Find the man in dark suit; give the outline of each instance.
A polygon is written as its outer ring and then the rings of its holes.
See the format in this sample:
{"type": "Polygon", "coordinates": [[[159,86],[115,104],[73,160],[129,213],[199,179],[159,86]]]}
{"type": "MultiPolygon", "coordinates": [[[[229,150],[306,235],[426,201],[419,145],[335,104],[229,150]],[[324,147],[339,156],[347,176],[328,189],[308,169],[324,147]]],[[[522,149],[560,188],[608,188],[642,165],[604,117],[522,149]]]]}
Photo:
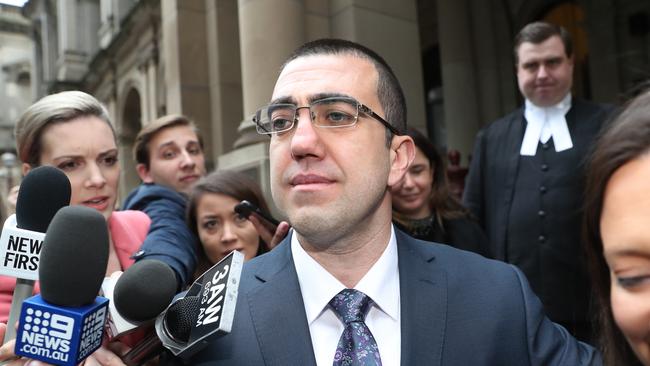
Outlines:
{"type": "Polygon", "coordinates": [[[406,117],[404,97],[396,77],[382,58],[363,46],[344,40],[319,40],[302,45],[284,65],[274,89],[271,104],[257,112],[255,120],[259,132],[269,134],[272,194],[278,207],[286,213],[294,229],[276,249],[244,264],[232,332],[218,339],[188,361],[193,365],[566,365],[601,364],[595,350],[571,337],[565,330],[549,321],[523,275],[513,266],[446,246],[413,239],[392,227],[390,187],[400,182],[414,157],[413,139],[405,135],[406,117]]]}
{"type": "Polygon", "coordinates": [[[605,121],[610,109],[606,107],[571,97],[573,60],[570,35],[563,28],[538,21],[525,26],[515,39],[515,56],[519,89],[526,99],[525,105],[481,130],[477,136],[464,195],[464,203],[478,219],[488,236],[494,258],[517,265],[526,275],[535,293],[539,296],[550,319],[563,325],[579,338],[586,340],[591,339],[588,312],[590,289],[588,276],[582,257],[580,231],[583,182],[583,166],[591,146],[605,121]]]}

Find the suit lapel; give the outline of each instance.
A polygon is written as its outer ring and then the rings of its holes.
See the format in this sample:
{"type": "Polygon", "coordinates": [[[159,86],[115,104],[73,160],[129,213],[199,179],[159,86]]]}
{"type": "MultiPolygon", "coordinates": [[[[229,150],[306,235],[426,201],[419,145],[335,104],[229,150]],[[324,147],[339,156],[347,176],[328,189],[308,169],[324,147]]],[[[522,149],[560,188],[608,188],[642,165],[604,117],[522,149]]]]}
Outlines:
{"type": "Polygon", "coordinates": [[[396,230],[400,279],[401,325],[401,365],[441,365],[447,314],[447,292],[446,273],[440,270],[433,265],[434,258],[433,251],[416,244],[415,240],[396,230]]]}
{"type": "MultiPolygon", "coordinates": [[[[266,365],[284,365],[289,364],[316,365],[302,297],[290,249],[290,237],[266,256],[272,256],[258,269],[256,276],[260,283],[257,287],[249,292],[247,299],[252,321],[264,360],[266,365]]],[[[406,365],[422,364],[433,365],[441,364],[447,313],[447,292],[446,273],[433,265],[434,258],[433,251],[424,246],[418,245],[414,240],[396,229],[400,278],[401,318],[401,364],[406,365]]]]}
{"type": "Polygon", "coordinates": [[[592,120],[588,114],[583,102],[574,98],[572,106],[566,116],[566,118],[574,148],[571,149],[576,161],[584,160],[591,147],[595,137],[599,132],[601,124],[596,121],[592,120]]]}
{"type": "Polygon", "coordinates": [[[520,109],[514,114],[512,119],[508,124],[508,132],[504,141],[499,142],[504,144],[506,150],[504,158],[508,158],[507,171],[506,171],[508,179],[507,183],[510,189],[514,186],[514,182],[519,161],[521,147],[522,145],[526,122],[523,113],[523,109],[520,109]]]}
{"type": "Polygon", "coordinates": [[[269,253],[270,258],[258,270],[255,276],[262,283],[248,294],[247,299],[253,324],[264,360],[266,365],[316,365],[315,359],[301,293],[294,263],[291,255],[290,234],[282,244],[269,253]]]}
{"type": "Polygon", "coordinates": [[[494,256],[498,259],[505,259],[506,253],[505,242],[506,238],[509,208],[512,203],[512,198],[520,160],[520,151],[523,140],[525,121],[522,107],[513,114],[511,120],[506,124],[507,132],[503,141],[494,141],[498,145],[503,144],[503,153],[495,158],[505,162],[505,170],[496,175],[493,179],[505,179],[503,186],[503,201],[507,208],[499,211],[502,217],[497,222],[499,226],[495,229],[498,230],[494,256]]]}

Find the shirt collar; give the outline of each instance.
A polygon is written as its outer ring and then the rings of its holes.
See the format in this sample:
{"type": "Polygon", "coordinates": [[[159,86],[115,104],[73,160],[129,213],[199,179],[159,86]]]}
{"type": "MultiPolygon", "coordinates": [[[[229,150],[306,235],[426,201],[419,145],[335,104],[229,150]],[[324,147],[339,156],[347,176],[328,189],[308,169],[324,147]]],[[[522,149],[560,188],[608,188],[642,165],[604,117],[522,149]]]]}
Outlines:
{"type": "MultiPolygon", "coordinates": [[[[310,324],[319,317],[326,308],[333,297],[346,287],[326,270],[303,249],[294,233],[291,238],[291,249],[304,303],[308,323],[310,324]]],[[[388,245],[380,257],[354,288],[363,292],[371,298],[379,309],[395,320],[399,320],[399,277],[397,247],[394,229],[391,224],[391,234],[388,245]]]]}
{"type": "Polygon", "coordinates": [[[525,100],[525,109],[537,112],[539,111],[556,110],[560,110],[564,112],[564,114],[571,108],[572,97],[571,93],[567,93],[567,95],[558,103],[554,105],[547,107],[541,107],[536,105],[528,99],[525,100]]]}

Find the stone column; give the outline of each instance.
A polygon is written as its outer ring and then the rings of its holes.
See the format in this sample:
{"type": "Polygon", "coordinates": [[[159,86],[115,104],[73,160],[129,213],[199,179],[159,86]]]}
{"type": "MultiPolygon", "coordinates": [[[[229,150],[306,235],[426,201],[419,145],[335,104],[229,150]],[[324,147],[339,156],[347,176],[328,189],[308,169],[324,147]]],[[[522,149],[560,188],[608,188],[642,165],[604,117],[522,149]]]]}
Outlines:
{"type": "MultiPolygon", "coordinates": [[[[503,10],[500,6],[481,0],[471,2],[472,38],[478,40],[469,45],[473,50],[473,63],[475,68],[477,109],[477,124],[479,128],[505,114],[507,112],[503,108],[505,94],[514,99],[514,92],[512,82],[507,85],[511,88],[508,93],[503,93],[501,86],[504,82],[512,80],[513,74],[513,64],[511,60],[511,48],[508,42],[497,42],[497,36],[503,36],[506,40],[511,36],[506,32],[501,32],[494,20],[495,13],[503,10]],[[507,66],[507,74],[501,75],[501,62],[505,62],[507,66]]],[[[463,132],[473,138],[476,131],[470,129],[463,132]]],[[[466,162],[461,162],[462,166],[466,162]]]]}
{"type": "Polygon", "coordinates": [[[408,111],[408,125],[426,130],[425,111],[425,99],[421,61],[422,56],[419,39],[416,0],[389,1],[385,0],[368,1],[364,0],[350,0],[348,1],[330,1],[330,29],[333,37],[347,39],[360,43],[374,50],[384,58],[396,74],[405,93],[408,111]]]}
{"type": "Polygon", "coordinates": [[[42,1],[28,1],[23,8],[23,14],[31,20],[33,28],[32,39],[34,43],[34,51],[32,65],[32,77],[31,81],[33,88],[32,102],[47,94],[49,83],[53,80],[56,73],[57,38],[56,15],[57,11],[56,4],[52,4],[42,1]]]}
{"type": "Polygon", "coordinates": [[[304,0],[238,0],[239,10],[239,31],[240,37],[244,120],[239,127],[241,136],[234,146],[242,146],[259,141],[267,141],[266,137],[257,135],[250,118],[258,108],[269,102],[281,65],[292,51],[305,42],[305,7],[304,0]]]}
{"type": "Polygon", "coordinates": [[[589,68],[592,96],[592,100],[600,102],[617,102],[619,98],[619,93],[622,89],[619,63],[620,57],[617,47],[617,40],[616,17],[611,15],[617,13],[613,0],[596,0],[594,1],[580,1],[586,12],[586,28],[588,32],[589,68]]]}
{"type": "Polygon", "coordinates": [[[213,152],[215,159],[219,156],[233,148],[233,143],[238,137],[238,126],[242,120],[243,111],[241,70],[238,15],[237,0],[205,0],[206,12],[209,68],[210,103],[212,119],[212,134],[213,152]]]}
{"type": "MultiPolygon", "coordinates": [[[[208,63],[206,17],[205,0],[166,0],[161,2],[162,56],[165,60],[164,75],[166,90],[166,105],[168,114],[183,114],[195,121],[203,136],[212,136],[211,124],[210,93],[208,63]]],[[[212,144],[211,139],[205,139],[205,152],[208,168],[213,163],[212,144]]]]}
{"type": "Polygon", "coordinates": [[[471,26],[469,16],[470,12],[466,1],[437,1],[438,8],[440,51],[442,73],[443,99],[448,148],[459,150],[464,157],[470,154],[473,148],[474,137],[479,128],[479,107],[477,99],[477,84],[473,51],[474,43],[470,32],[471,26]]]}
{"type": "Polygon", "coordinates": [[[157,113],[158,89],[159,84],[157,79],[158,73],[158,63],[153,61],[149,61],[148,64],[146,78],[148,94],[146,101],[147,103],[146,107],[147,113],[147,118],[142,120],[153,120],[158,117],[157,113]]]}
{"type": "Polygon", "coordinates": [[[76,81],[81,79],[85,72],[86,68],[85,64],[86,56],[81,47],[81,34],[90,31],[79,26],[78,5],[77,1],[58,1],[57,5],[58,29],[58,48],[57,75],[56,79],[60,81],[76,81]]]}

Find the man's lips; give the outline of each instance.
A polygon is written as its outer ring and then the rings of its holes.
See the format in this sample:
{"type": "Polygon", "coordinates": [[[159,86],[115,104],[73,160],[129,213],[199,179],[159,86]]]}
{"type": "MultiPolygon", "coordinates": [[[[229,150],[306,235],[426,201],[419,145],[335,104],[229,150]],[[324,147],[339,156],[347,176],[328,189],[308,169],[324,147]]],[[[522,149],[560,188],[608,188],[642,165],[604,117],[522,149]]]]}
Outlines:
{"type": "Polygon", "coordinates": [[[197,175],[189,175],[187,176],[182,176],[180,180],[184,182],[196,180],[201,176],[197,175]]]}
{"type": "Polygon", "coordinates": [[[303,185],[324,184],[329,184],[333,182],[333,180],[327,178],[319,175],[311,174],[299,174],[290,179],[290,184],[293,186],[303,185]]]}

